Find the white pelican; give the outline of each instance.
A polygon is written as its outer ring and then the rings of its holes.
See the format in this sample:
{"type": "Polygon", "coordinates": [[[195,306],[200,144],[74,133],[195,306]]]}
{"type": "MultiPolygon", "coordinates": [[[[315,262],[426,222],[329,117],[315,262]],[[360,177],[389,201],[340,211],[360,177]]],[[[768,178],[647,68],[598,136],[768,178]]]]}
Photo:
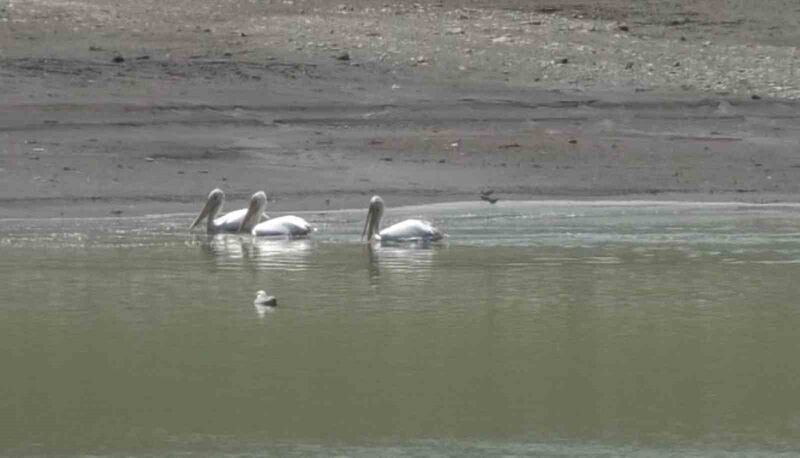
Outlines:
{"type": "Polygon", "coordinates": [[[273,296],[268,295],[264,290],[260,290],[257,292],[257,296],[254,302],[254,305],[268,306],[273,307],[277,306],[277,299],[273,296]]]}
{"type": "Polygon", "coordinates": [[[267,199],[266,194],[262,191],[258,191],[251,198],[249,206],[246,214],[242,220],[238,231],[244,233],[250,233],[256,236],[281,236],[294,238],[307,236],[313,229],[309,223],[300,217],[290,215],[269,219],[260,223],[258,222],[267,204],[267,199]]]}
{"type": "Polygon", "coordinates": [[[197,226],[203,219],[207,217],[207,233],[212,234],[223,232],[238,232],[240,226],[247,212],[247,209],[241,209],[230,212],[220,217],[216,217],[217,213],[221,210],[224,202],[224,192],[218,188],[211,191],[208,196],[206,204],[191,225],[190,230],[197,226]]]}
{"type": "Polygon", "coordinates": [[[367,241],[399,242],[408,241],[419,241],[428,242],[441,240],[444,236],[442,232],[433,226],[428,222],[415,219],[408,219],[393,225],[380,231],[380,224],[384,209],[384,203],[381,197],[376,195],[371,198],[367,217],[362,234],[362,240],[366,234],[367,241]]]}

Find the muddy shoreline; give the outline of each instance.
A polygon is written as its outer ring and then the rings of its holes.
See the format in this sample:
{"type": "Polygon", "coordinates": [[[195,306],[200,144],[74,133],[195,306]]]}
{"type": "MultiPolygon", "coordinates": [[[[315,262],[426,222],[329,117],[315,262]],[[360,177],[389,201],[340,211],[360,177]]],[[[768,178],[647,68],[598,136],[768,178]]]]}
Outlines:
{"type": "Polygon", "coordinates": [[[729,24],[736,11],[710,22],[681,2],[672,2],[671,17],[601,1],[595,9],[568,2],[539,2],[529,7],[456,2],[390,6],[364,1],[342,6],[319,2],[269,2],[250,7],[229,8],[214,0],[192,10],[180,2],[157,13],[123,3],[37,1],[3,6],[0,27],[0,218],[76,216],[128,216],[195,211],[211,188],[221,187],[235,206],[259,188],[268,192],[271,212],[362,207],[372,194],[379,193],[392,205],[479,199],[480,192],[491,188],[500,199],[599,198],[766,202],[797,201],[800,179],[800,91],[793,77],[798,51],[789,45],[794,28],[784,26],[798,12],[785,13],[774,34],[763,32],[760,15],[737,28],[729,24]]]}

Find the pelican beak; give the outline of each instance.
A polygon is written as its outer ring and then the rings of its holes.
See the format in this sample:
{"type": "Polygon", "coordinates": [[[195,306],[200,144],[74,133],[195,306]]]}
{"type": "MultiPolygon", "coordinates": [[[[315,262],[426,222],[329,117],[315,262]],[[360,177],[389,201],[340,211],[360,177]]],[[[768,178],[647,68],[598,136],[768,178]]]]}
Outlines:
{"type": "Polygon", "coordinates": [[[362,232],[362,239],[366,236],[366,241],[379,241],[380,237],[378,233],[379,229],[380,220],[383,212],[382,208],[379,203],[371,203],[368,212],[364,228],[362,232]]]}
{"type": "Polygon", "coordinates": [[[251,200],[249,204],[248,209],[246,214],[242,220],[239,227],[238,232],[250,232],[254,226],[258,223],[262,212],[258,210],[258,205],[255,201],[251,200]]]}
{"type": "Polygon", "coordinates": [[[200,213],[195,219],[190,226],[190,230],[194,228],[206,217],[207,217],[212,206],[212,202],[210,198],[203,208],[200,213]]]}
{"type": "Polygon", "coordinates": [[[361,236],[361,240],[364,240],[365,234],[367,237],[368,242],[372,234],[372,217],[374,210],[372,206],[370,206],[367,215],[365,223],[362,232],[361,236]]]}

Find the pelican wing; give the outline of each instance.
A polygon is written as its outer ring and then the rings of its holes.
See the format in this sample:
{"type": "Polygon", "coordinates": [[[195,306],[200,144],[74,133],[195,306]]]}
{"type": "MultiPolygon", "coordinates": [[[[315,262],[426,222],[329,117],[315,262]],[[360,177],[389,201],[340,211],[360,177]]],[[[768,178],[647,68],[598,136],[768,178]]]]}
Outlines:
{"type": "Polygon", "coordinates": [[[381,230],[379,234],[381,241],[414,241],[419,240],[434,241],[439,240],[443,237],[442,233],[428,222],[414,219],[409,219],[393,225],[385,229],[381,230]]]}
{"type": "Polygon", "coordinates": [[[242,209],[236,210],[214,219],[214,225],[219,232],[238,232],[240,226],[247,212],[247,207],[242,209]]]}
{"type": "Polygon", "coordinates": [[[289,215],[270,219],[258,224],[252,229],[252,234],[256,236],[277,236],[300,237],[306,236],[312,231],[312,227],[308,222],[301,218],[293,215],[289,215]]]}

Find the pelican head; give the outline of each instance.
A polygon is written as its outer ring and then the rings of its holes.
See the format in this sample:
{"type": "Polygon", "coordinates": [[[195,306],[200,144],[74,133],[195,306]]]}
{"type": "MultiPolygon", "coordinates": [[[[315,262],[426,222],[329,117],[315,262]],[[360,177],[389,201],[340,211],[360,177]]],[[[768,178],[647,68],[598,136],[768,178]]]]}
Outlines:
{"type": "Polygon", "coordinates": [[[384,204],[383,199],[379,196],[376,195],[371,198],[367,216],[362,234],[362,239],[366,236],[367,241],[380,240],[380,235],[378,234],[380,230],[380,223],[384,210],[384,204]]]}
{"type": "Polygon", "coordinates": [[[190,230],[198,225],[204,218],[208,217],[209,222],[213,221],[214,217],[221,208],[224,201],[224,193],[221,189],[217,188],[209,193],[206,204],[190,226],[190,230]]]}
{"type": "Polygon", "coordinates": [[[267,203],[267,197],[264,191],[259,191],[254,193],[250,200],[246,214],[242,220],[239,228],[239,232],[250,233],[259,222],[262,216],[267,203]]]}

